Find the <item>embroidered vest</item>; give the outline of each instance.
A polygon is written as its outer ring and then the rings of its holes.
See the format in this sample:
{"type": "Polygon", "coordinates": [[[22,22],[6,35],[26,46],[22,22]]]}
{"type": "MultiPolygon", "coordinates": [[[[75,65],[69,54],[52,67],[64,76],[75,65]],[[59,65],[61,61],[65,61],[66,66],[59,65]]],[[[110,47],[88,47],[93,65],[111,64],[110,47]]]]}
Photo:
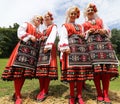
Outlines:
{"type": "Polygon", "coordinates": [[[82,33],[82,26],[77,24],[65,23],[67,24],[63,24],[66,28],[68,32],[68,35],[71,36],[73,34],[78,34],[78,35],[82,33]]]}

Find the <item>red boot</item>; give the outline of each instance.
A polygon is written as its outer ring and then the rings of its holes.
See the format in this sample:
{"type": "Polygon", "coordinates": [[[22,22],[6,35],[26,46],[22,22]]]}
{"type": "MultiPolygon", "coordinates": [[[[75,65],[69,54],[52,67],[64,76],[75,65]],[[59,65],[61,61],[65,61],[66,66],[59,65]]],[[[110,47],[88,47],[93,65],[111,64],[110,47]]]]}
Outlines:
{"type": "Polygon", "coordinates": [[[82,90],[84,82],[77,81],[76,84],[77,90],[77,94],[78,104],[84,104],[84,102],[82,98],[82,90]]]}
{"type": "Polygon", "coordinates": [[[104,102],[106,104],[111,104],[111,102],[108,96],[109,86],[110,79],[110,75],[108,74],[103,74],[102,78],[103,77],[102,83],[103,81],[103,88],[104,102]]]}
{"type": "Polygon", "coordinates": [[[37,97],[38,102],[40,98],[41,99],[42,92],[41,90],[37,96],[37,97]]]}
{"type": "Polygon", "coordinates": [[[18,78],[14,80],[14,82],[15,94],[14,93],[15,104],[22,104],[21,93],[20,93],[25,80],[24,78],[18,78]]]}
{"type": "Polygon", "coordinates": [[[50,78],[47,78],[45,79],[45,83],[44,90],[45,88],[44,93],[46,96],[48,93],[50,81],[50,78]]]}
{"type": "Polygon", "coordinates": [[[104,97],[104,104],[112,104],[109,98],[110,97],[104,97]]]}
{"type": "Polygon", "coordinates": [[[100,82],[100,75],[98,74],[99,75],[95,75],[94,78],[94,82],[96,87],[97,95],[97,104],[99,102],[103,102],[103,95],[100,82]]]}
{"type": "Polygon", "coordinates": [[[75,104],[75,98],[74,97],[70,97],[69,100],[69,104],[75,104]]]}
{"type": "Polygon", "coordinates": [[[79,96],[78,100],[78,104],[84,104],[84,102],[81,96],[80,98],[79,96]]]}
{"type": "Polygon", "coordinates": [[[41,78],[43,79],[38,81],[40,81],[40,85],[41,89],[38,95],[37,96],[37,101],[41,102],[45,100],[47,96],[48,92],[48,88],[49,86],[50,80],[45,79],[47,78],[41,78]]]}
{"type": "Polygon", "coordinates": [[[37,99],[38,101],[41,97],[43,90],[43,89],[45,85],[44,84],[45,80],[44,82],[45,79],[44,78],[40,78],[39,81],[40,91],[38,95],[37,94],[37,99]]]}
{"type": "Polygon", "coordinates": [[[37,101],[41,102],[45,100],[47,96],[47,93],[46,95],[43,91],[39,93],[37,97],[37,101]]]}
{"type": "Polygon", "coordinates": [[[17,98],[15,102],[15,104],[22,104],[22,99],[21,98],[17,98]]]}
{"type": "Polygon", "coordinates": [[[70,89],[70,93],[69,104],[75,104],[74,91],[75,86],[75,82],[71,82],[69,83],[70,89]]]}

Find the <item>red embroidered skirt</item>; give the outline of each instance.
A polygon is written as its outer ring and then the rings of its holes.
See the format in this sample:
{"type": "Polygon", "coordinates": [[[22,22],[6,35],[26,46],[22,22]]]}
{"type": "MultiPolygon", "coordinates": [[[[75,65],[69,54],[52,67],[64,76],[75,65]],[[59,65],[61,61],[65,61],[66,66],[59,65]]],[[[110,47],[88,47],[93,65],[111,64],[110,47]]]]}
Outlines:
{"type": "Polygon", "coordinates": [[[51,52],[50,50],[46,53],[43,52],[45,44],[44,40],[43,42],[41,42],[39,53],[37,66],[36,73],[36,77],[38,78],[43,77],[47,77],[53,79],[58,79],[57,64],[57,59],[56,46],[54,45],[53,44],[51,52]]]}
{"type": "Polygon", "coordinates": [[[26,42],[20,41],[16,46],[13,51],[10,57],[6,67],[3,73],[2,74],[2,79],[5,80],[14,80],[14,78],[21,78],[19,77],[31,78],[35,77],[36,68],[37,60],[38,50],[39,46],[39,42],[32,42],[30,41],[26,42]]]}
{"type": "Polygon", "coordinates": [[[96,34],[93,34],[89,35],[89,36],[87,40],[88,49],[90,56],[91,64],[93,65],[94,73],[97,74],[95,73],[100,73],[102,72],[111,74],[111,77],[115,77],[118,76],[118,60],[117,58],[111,42],[109,38],[105,35],[96,34]]]}
{"type": "Polygon", "coordinates": [[[62,64],[61,75],[62,73],[61,78],[61,80],[68,81],[83,81],[88,79],[90,79],[88,80],[93,79],[93,70],[91,66],[89,55],[87,51],[88,51],[87,48],[85,41],[85,40],[78,35],[76,34],[74,34],[70,36],[69,39],[70,54],[64,53],[63,52],[62,64]]]}

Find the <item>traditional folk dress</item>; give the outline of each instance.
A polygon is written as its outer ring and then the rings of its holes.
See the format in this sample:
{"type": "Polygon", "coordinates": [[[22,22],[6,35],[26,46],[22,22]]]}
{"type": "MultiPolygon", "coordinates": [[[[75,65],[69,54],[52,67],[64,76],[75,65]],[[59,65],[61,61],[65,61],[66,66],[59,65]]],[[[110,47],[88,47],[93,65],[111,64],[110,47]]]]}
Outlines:
{"type": "Polygon", "coordinates": [[[35,77],[35,72],[37,71],[35,71],[37,63],[37,58],[39,46],[39,41],[35,42],[30,41],[31,36],[32,37],[36,37],[38,39],[40,38],[40,34],[37,33],[38,29],[39,28],[37,28],[33,25],[30,23],[25,22],[25,23],[21,25],[18,29],[18,37],[20,40],[13,51],[10,57],[5,70],[4,71],[2,75],[2,79],[5,80],[14,80],[16,78],[24,77],[31,78],[35,77]]]}
{"type": "Polygon", "coordinates": [[[83,30],[81,25],[69,23],[66,23],[65,25],[64,23],[61,29],[60,38],[59,47],[60,51],[64,52],[63,53],[61,60],[62,61],[62,65],[61,74],[62,72],[61,79],[63,81],[83,81],[89,79],[93,79],[93,73],[90,63],[89,55],[87,51],[86,43],[84,37],[79,36],[82,34],[83,34],[83,30]],[[70,54],[65,53],[63,50],[65,50],[66,49],[70,49],[70,54]]]}
{"type": "Polygon", "coordinates": [[[110,39],[111,36],[110,31],[100,18],[95,19],[97,20],[87,21],[83,24],[85,32],[86,32],[86,37],[88,48],[89,53],[90,57],[91,63],[92,64],[94,68],[94,72],[96,73],[100,73],[103,72],[111,74],[111,78],[113,76],[115,76],[113,77],[118,76],[118,69],[117,71],[118,64],[118,60],[117,58],[111,42],[110,39]],[[90,29],[93,28],[97,31],[99,29],[104,29],[108,32],[107,33],[103,35],[97,34],[99,33],[95,34],[88,34],[89,29],[90,29]]]}
{"type": "Polygon", "coordinates": [[[43,34],[44,40],[41,40],[39,54],[38,60],[36,73],[36,77],[40,78],[41,76],[42,78],[45,77],[52,79],[56,79],[58,78],[57,69],[57,58],[56,47],[55,42],[54,44],[56,38],[57,32],[57,28],[55,24],[53,24],[49,26],[48,27],[47,29],[43,31],[43,34]],[[44,48],[47,48],[48,50],[48,52],[46,53],[44,53],[44,48]]]}

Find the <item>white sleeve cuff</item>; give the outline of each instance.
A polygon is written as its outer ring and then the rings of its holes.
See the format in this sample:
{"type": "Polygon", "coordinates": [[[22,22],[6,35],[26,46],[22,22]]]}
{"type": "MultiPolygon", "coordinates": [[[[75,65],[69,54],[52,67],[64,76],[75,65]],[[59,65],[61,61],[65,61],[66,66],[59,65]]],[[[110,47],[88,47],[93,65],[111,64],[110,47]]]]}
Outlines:
{"type": "Polygon", "coordinates": [[[46,44],[45,49],[51,50],[52,49],[52,45],[50,44],[51,45],[47,45],[46,44]]]}
{"type": "Polygon", "coordinates": [[[31,35],[29,35],[23,39],[24,42],[28,42],[26,41],[30,40],[31,37],[35,37],[31,35]]]}
{"type": "Polygon", "coordinates": [[[89,35],[89,30],[85,32],[85,39],[86,41],[89,35]]]}
{"type": "Polygon", "coordinates": [[[60,47],[60,51],[63,52],[65,52],[65,50],[70,49],[69,46],[63,46],[65,47],[60,47]]]}

